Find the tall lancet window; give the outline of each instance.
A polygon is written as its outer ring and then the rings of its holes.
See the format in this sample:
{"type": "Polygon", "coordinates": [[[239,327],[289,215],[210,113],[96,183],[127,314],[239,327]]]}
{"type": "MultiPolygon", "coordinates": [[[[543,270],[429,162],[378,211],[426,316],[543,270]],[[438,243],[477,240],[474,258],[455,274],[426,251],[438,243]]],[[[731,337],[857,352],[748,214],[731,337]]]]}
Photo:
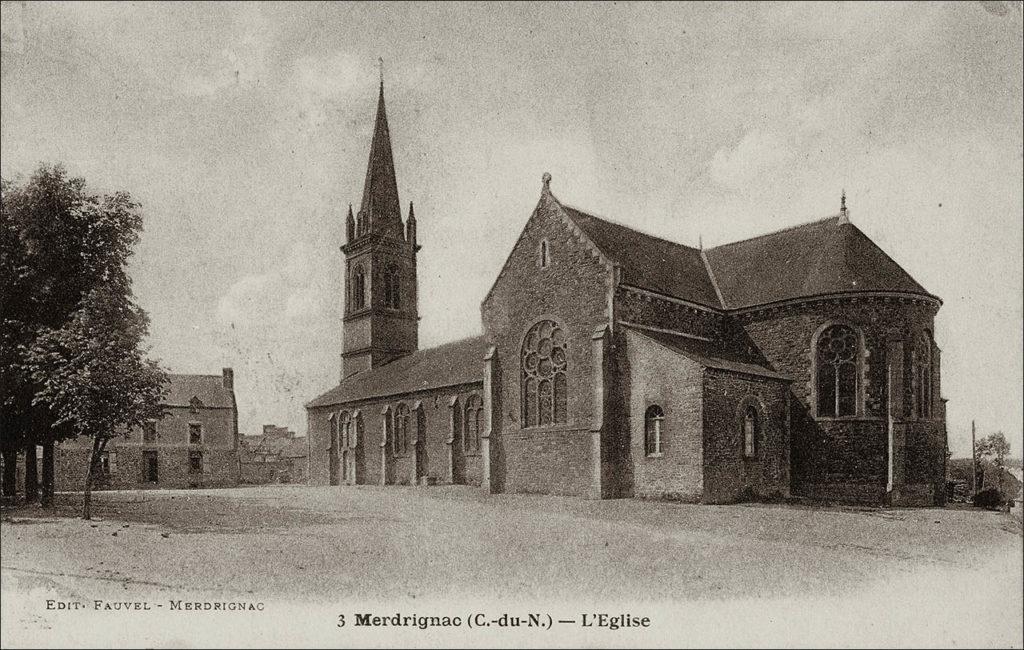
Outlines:
{"type": "Polygon", "coordinates": [[[395,410],[394,418],[393,453],[397,456],[403,456],[409,454],[409,441],[411,421],[411,413],[408,405],[404,403],[399,403],[395,410]]]}
{"type": "Polygon", "coordinates": [[[384,279],[384,287],[385,307],[397,310],[400,306],[400,277],[397,268],[393,267],[389,267],[385,272],[384,279]]]}
{"type": "Polygon", "coordinates": [[[361,265],[357,265],[352,274],[352,291],[351,295],[352,303],[352,309],[362,309],[366,304],[366,277],[364,269],[361,265]]]}
{"type": "Polygon", "coordinates": [[[932,414],[932,407],[934,400],[932,384],[932,341],[930,333],[926,332],[919,336],[914,354],[914,391],[917,414],[919,418],[930,418],[932,414]]]}
{"type": "Polygon", "coordinates": [[[522,407],[522,423],[524,427],[563,423],[567,422],[567,352],[565,332],[555,321],[545,320],[533,325],[524,339],[521,355],[522,373],[521,399],[522,407]]]}
{"type": "Polygon", "coordinates": [[[464,411],[463,425],[464,429],[463,438],[463,449],[465,453],[472,454],[480,453],[480,446],[481,432],[483,427],[482,416],[482,403],[481,399],[478,395],[474,394],[467,398],[464,411]]]}
{"type": "Polygon", "coordinates": [[[743,421],[744,456],[749,457],[754,457],[757,452],[758,418],[756,409],[752,406],[749,406],[745,409],[743,421]]]}
{"type": "Polygon", "coordinates": [[[857,415],[858,389],[858,372],[860,348],[858,333],[852,328],[844,325],[834,325],[821,332],[816,347],[816,360],[817,416],[822,417],[836,417],[853,416],[857,415]]]}

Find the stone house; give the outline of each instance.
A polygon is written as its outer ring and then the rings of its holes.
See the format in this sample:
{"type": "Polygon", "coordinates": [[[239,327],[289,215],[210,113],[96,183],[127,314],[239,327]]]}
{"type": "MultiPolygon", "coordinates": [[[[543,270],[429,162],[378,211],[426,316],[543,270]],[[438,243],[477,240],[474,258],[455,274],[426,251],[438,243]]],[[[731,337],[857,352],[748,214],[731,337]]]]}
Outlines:
{"type": "MultiPolygon", "coordinates": [[[[164,417],[131,434],[128,438],[114,438],[108,444],[102,458],[102,472],[97,481],[97,489],[224,487],[237,485],[239,481],[238,420],[232,369],[226,367],[220,375],[171,374],[164,417]]],[[[55,489],[59,491],[83,490],[91,450],[87,440],[72,440],[58,444],[56,452],[55,489]]]]}
{"type": "Polygon", "coordinates": [[[930,505],[943,502],[946,452],[945,405],[940,396],[940,352],[934,341],[934,317],[941,304],[851,222],[844,195],[837,215],[708,250],[670,242],[569,206],[554,196],[546,173],[538,202],[481,307],[483,335],[424,350],[418,349],[417,224],[412,205],[402,221],[382,84],[361,207],[347,214],[341,383],[307,403],[311,484],[395,484],[466,483],[493,492],[526,492],[606,498],[652,497],[716,503],[795,496],[846,502],[930,505]]]}

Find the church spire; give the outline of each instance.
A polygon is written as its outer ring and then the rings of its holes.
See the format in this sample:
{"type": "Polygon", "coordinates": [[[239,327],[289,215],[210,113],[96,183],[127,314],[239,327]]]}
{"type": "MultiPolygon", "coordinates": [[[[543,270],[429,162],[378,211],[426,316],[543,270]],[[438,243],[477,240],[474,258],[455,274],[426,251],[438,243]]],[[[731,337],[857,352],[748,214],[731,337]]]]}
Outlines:
{"type": "Polygon", "coordinates": [[[360,220],[364,221],[368,232],[387,232],[398,238],[402,238],[403,231],[391,143],[385,105],[383,77],[383,62],[381,58],[379,94],[376,118],[365,181],[362,202],[359,212],[360,220]]]}

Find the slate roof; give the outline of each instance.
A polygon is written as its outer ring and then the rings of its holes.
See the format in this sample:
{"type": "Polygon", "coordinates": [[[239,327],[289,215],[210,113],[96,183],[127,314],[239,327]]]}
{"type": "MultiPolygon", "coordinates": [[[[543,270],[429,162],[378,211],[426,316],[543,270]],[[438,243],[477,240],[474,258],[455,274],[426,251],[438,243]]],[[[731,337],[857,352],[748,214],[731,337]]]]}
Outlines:
{"type": "Polygon", "coordinates": [[[790,377],[771,370],[758,360],[712,342],[707,342],[689,337],[661,332],[657,332],[625,325],[636,333],[650,339],[675,352],[705,367],[739,373],[787,381],[792,381],[790,377]]]}
{"type": "Polygon", "coordinates": [[[197,397],[206,408],[233,408],[235,405],[233,393],[223,385],[223,375],[169,374],[170,382],[168,387],[169,393],[163,404],[169,406],[178,406],[189,407],[192,397],[197,397]]]}
{"type": "Polygon", "coordinates": [[[489,346],[484,336],[478,336],[415,352],[379,367],[347,377],[337,386],[311,401],[306,407],[330,406],[359,400],[385,397],[442,387],[481,382],[483,378],[483,359],[489,346]]]}
{"type": "Polygon", "coordinates": [[[721,307],[714,288],[698,249],[672,242],[634,230],[626,226],[588,214],[577,209],[561,205],[566,214],[608,258],[620,266],[624,283],[708,306],[721,307]]]}
{"type": "Polygon", "coordinates": [[[360,213],[370,219],[372,229],[376,231],[389,231],[401,239],[403,231],[393,156],[385,105],[383,80],[380,85],[377,112],[365,180],[360,213]]]}
{"type": "Polygon", "coordinates": [[[623,283],[717,309],[738,309],[793,299],[849,292],[895,292],[931,295],[863,232],[840,215],[705,250],[703,258],[700,250],[643,233],[617,223],[597,217],[557,202],[564,212],[608,259],[620,266],[623,283]]]}
{"type": "Polygon", "coordinates": [[[861,231],[846,219],[837,216],[706,250],[706,255],[727,308],[734,309],[825,294],[874,291],[915,293],[928,295],[926,290],[861,231]]]}

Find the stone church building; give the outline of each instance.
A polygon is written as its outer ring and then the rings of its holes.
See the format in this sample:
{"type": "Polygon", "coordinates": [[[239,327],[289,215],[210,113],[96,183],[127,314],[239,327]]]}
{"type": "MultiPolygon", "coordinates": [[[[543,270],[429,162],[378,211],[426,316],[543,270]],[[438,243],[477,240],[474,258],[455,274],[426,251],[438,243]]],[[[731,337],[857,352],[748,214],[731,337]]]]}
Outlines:
{"type": "Polygon", "coordinates": [[[707,250],[664,240],[571,207],[554,196],[546,173],[537,204],[481,307],[483,335],[427,349],[418,346],[417,224],[412,205],[402,220],[382,85],[360,210],[346,218],[342,376],[340,384],[307,403],[311,484],[429,485],[436,483],[470,484],[491,492],[526,492],[603,498],[646,497],[715,503],[793,497],[873,504],[930,505],[944,502],[946,451],[945,406],[940,394],[940,352],[934,341],[934,318],[941,304],[850,221],[844,198],[838,215],[707,250]]]}

